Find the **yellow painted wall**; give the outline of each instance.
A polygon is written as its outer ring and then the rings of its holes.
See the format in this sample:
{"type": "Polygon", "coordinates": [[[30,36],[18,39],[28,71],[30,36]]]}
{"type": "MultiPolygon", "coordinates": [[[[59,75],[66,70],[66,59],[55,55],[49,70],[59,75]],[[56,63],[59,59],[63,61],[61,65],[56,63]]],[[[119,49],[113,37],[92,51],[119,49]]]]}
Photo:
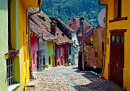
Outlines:
{"type": "Polygon", "coordinates": [[[27,10],[32,7],[38,7],[38,0],[31,0],[33,1],[27,0],[18,0],[18,18],[19,34],[20,50],[21,67],[21,72],[22,78],[21,76],[22,80],[22,89],[23,91],[25,84],[26,86],[30,78],[30,73],[29,68],[30,64],[28,63],[30,63],[29,58],[29,54],[28,39],[28,34],[25,32],[28,32],[28,12],[27,10]],[[29,1],[31,2],[28,2],[29,1]]]}
{"type": "Polygon", "coordinates": [[[27,53],[28,53],[28,51],[27,46],[28,48],[27,44],[28,46],[27,41],[28,43],[27,39],[26,28],[27,30],[26,26],[27,28],[27,21],[26,23],[27,17],[27,11],[24,5],[24,4],[21,3],[20,0],[19,0],[18,5],[18,16],[19,30],[19,35],[20,49],[20,54],[21,64],[21,68],[22,82],[22,90],[26,84],[27,86],[27,81],[29,81],[30,74],[29,73],[29,61],[26,60],[29,60],[29,57],[27,53]]]}
{"type": "Polygon", "coordinates": [[[124,34],[124,62],[123,77],[123,86],[124,90],[126,87],[127,91],[130,91],[130,51],[129,53],[130,49],[130,18],[129,20],[130,15],[130,11],[129,7],[130,3],[130,0],[122,0],[122,17],[126,17],[128,18],[127,20],[112,22],[113,23],[109,23],[109,20],[113,20],[114,10],[114,0],[101,0],[105,2],[108,1],[106,4],[108,4],[108,9],[107,24],[107,38],[109,38],[109,44],[106,44],[106,53],[105,64],[104,77],[107,79],[109,79],[109,74],[110,68],[109,68],[110,52],[110,35],[109,30],[120,29],[127,29],[127,30],[124,34]]]}

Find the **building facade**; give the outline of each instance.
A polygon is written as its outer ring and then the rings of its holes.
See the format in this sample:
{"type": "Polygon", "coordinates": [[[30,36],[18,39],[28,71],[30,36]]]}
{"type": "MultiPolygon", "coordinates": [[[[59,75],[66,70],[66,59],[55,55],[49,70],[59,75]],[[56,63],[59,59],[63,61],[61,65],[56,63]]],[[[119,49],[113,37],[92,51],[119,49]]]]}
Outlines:
{"type": "Polygon", "coordinates": [[[0,2],[0,13],[1,15],[0,20],[1,18],[0,27],[0,40],[2,45],[0,45],[2,51],[0,54],[0,58],[2,63],[0,67],[2,67],[3,70],[0,71],[0,75],[2,79],[0,79],[1,84],[0,85],[0,89],[3,91],[10,91],[14,90],[19,91],[23,91],[25,88],[29,80],[30,76],[29,68],[29,64],[30,60],[29,61],[29,56],[28,47],[29,49],[28,42],[28,33],[27,35],[28,29],[28,14],[27,10],[31,7],[38,7],[38,0],[36,0],[33,2],[32,2],[29,0],[28,1],[24,0],[6,0],[2,1],[2,0],[0,2]]]}
{"type": "Polygon", "coordinates": [[[32,62],[32,72],[37,72],[37,68],[39,68],[39,61],[37,61],[38,59],[38,52],[39,54],[38,47],[38,36],[32,33],[31,36],[30,40],[31,38],[31,56],[32,60],[31,58],[32,62]]]}
{"type": "MultiPolygon", "coordinates": [[[[57,27],[70,39],[72,40],[72,33],[75,32],[75,31],[68,26],[59,19],[56,17],[50,17],[50,19],[55,21],[57,23],[57,27]]],[[[70,53],[71,52],[72,53],[68,54],[68,57],[69,63],[74,64],[73,57],[73,51],[72,52],[71,50],[74,50],[73,49],[73,44],[68,44],[68,49],[69,47],[68,52],[70,49],[70,53]]]]}
{"type": "Polygon", "coordinates": [[[106,50],[105,63],[105,67],[103,76],[107,79],[110,79],[128,91],[130,91],[130,60],[129,54],[130,46],[129,38],[130,32],[130,28],[129,26],[130,22],[129,18],[130,14],[129,7],[130,2],[127,0],[103,0],[101,1],[107,5],[106,11],[107,9],[107,33],[106,38],[107,36],[106,43],[106,50]]]}
{"type": "Polygon", "coordinates": [[[69,64],[68,59],[68,45],[67,44],[63,44],[61,45],[55,45],[55,58],[56,62],[55,60],[55,66],[64,66],[69,64]]]}

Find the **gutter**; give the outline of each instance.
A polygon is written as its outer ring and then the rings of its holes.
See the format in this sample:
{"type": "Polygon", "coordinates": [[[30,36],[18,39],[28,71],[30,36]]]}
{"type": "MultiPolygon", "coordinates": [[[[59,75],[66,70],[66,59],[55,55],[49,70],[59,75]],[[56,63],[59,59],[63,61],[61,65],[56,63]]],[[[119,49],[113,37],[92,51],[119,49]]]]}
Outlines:
{"type": "MultiPolygon", "coordinates": [[[[30,78],[34,77],[32,75],[32,66],[31,53],[31,49],[30,45],[31,47],[30,38],[30,25],[29,20],[31,16],[41,12],[41,9],[43,0],[40,0],[39,8],[39,11],[33,13],[29,15],[28,16],[28,41],[29,53],[30,66],[30,78]]],[[[39,0],[38,0],[38,1],[39,1],[39,0]]]]}
{"type": "Polygon", "coordinates": [[[101,76],[102,78],[103,76],[105,66],[105,62],[106,52],[106,45],[107,33],[107,12],[108,8],[107,4],[101,4],[101,0],[96,0],[98,1],[98,5],[105,6],[106,6],[106,22],[105,26],[106,24],[105,31],[105,36],[104,47],[103,60],[103,64],[101,76]]]}

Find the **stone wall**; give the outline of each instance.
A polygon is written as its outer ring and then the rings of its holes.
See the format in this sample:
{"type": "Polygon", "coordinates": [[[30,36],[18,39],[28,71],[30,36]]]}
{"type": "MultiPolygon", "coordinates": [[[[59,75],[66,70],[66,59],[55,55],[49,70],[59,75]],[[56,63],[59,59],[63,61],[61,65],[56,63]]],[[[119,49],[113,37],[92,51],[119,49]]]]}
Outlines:
{"type": "Polygon", "coordinates": [[[103,57],[104,47],[105,31],[105,29],[103,28],[96,28],[98,29],[94,29],[93,34],[93,42],[94,56],[94,66],[101,68],[102,68],[103,57]]]}

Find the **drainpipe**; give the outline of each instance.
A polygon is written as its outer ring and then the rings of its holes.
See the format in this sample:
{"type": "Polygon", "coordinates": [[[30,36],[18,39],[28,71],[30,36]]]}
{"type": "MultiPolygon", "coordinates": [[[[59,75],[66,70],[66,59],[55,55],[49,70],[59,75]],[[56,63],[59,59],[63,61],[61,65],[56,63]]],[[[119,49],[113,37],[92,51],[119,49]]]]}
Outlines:
{"type": "Polygon", "coordinates": [[[107,4],[101,4],[101,0],[96,0],[98,1],[98,5],[105,6],[106,6],[106,22],[105,26],[106,24],[105,31],[105,36],[104,47],[103,60],[103,64],[101,76],[102,78],[103,76],[105,66],[105,62],[106,50],[106,45],[107,33],[107,11],[108,7],[107,4]]]}
{"type": "Polygon", "coordinates": [[[30,36],[30,25],[29,20],[31,16],[41,12],[41,9],[43,0],[40,0],[39,9],[39,11],[32,13],[29,15],[28,16],[28,42],[29,50],[29,54],[30,66],[30,77],[34,77],[32,75],[32,66],[31,53],[31,49],[30,45],[31,47],[30,36]]]}

